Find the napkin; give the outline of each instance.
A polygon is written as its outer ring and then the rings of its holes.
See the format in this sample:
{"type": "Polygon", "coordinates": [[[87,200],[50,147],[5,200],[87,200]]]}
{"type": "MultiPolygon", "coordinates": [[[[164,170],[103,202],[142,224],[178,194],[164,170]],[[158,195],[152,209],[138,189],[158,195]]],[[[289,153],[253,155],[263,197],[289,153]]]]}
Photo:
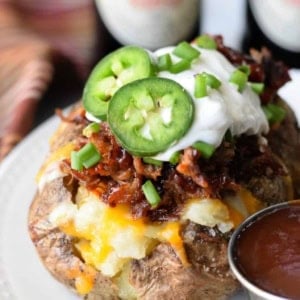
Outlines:
{"type": "Polygon", "coordinates": [[[81,78],[85,77],[91,65],[96,42],[96,17],[92,0],[74,0],[70,1],[60,0],[0,0],[0,162],[17,143],[29,132],[32,127],[38,100],[42,98],[48,87],[54,75],[55,64],[64,57],[72,63],[81,78]]]}

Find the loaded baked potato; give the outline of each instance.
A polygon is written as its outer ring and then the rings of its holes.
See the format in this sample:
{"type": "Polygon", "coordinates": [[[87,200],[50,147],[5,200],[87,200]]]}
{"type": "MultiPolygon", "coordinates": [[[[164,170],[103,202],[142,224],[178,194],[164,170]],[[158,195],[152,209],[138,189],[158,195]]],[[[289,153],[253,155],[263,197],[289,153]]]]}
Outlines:
{"type": "Polygon", "coordinates": [[[287,114],[274,102],[277,88],[288,80],[286,68],[270,61],[266,65],[253,56],[245,56],[224,46],[220,37],[200,36],[192,45],[184,43],[152,53],[133,46],[121,48],[102,60],[90,75],[83,94],[83,101],[76,105],[66,117],[59,112],[62,122],[50,141],[50,153],[37,176],[38,190],[29,211],[28,226],[31,238],[43,263],[55,278],[87,299],[225,299],[240,287],[228,268],[227,243],[235,227],[249,215],[267,205],[293,199],[293,189],[291,177],[284,163],[285,158],[274,154],[268,144],[269,123],[280,124],[287,114]],[[281,76],[274,78],[269,72],[271,66],[281,76]]]}

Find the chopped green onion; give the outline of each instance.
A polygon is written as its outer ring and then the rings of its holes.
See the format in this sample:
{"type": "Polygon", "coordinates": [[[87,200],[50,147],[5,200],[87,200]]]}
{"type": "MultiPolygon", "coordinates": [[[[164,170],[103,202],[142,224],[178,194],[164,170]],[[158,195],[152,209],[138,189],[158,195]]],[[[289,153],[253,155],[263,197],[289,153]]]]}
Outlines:
{"type": "Polygon", "coordinates": [[[207,96],[208,95],[207,91],[207,87],[206,78],[204,75],[205,74],[197,74],[195,77],[195,85],[194,96],[197,98],[202,98],[207,96]]]}
{"type": "Polygon", "coordinates": [[[169,70],[172,63],[172,62],[170,54],[166,53],[168,54],[163,55],[158,58],[158,70],[161,71],[165,70],[169,70]]]}
{"type": "Polygon", "coordinates": [[[207,86],[211,87],[212,88],[217,89],[220,87],[221,83],[214,75],[204,72],[200,74],[198,74],[196,75],[195,80],[195,87],[194,96],[197,98],[201,98],[207,96],[207,86]]]}
{"type": "Polygon", "coordinates": [[[286,112],[283,108],[275,104],[269,104],[267,105],[262,107],[265,114],[269,122],[272,124],[279,122],[280,122],[285,118],[286,112]]]}
{"type": "Polygon", "coordinates": [[[157,166],[162,166],[163,164],[163,162],[149,157],[143,157],[143,161],[148,164],[151,164],[157,166]]]}
{"type": "Polygon", "coordinates": [[[237,85],[239,93],[240,91],[241,93],[244,89],[246,85],[248,79],[248,75],[242,71],[237,69],[232,73],[230,78],[229,81],[230,82],[236,85],[237,85]]]}
{"type": "Polygon", "coordinates": [[[84,136],[89,137],[94,133],[96,133],[100,131],[100,127],[99,123],[98,123],[95,122],[91,123],[84,128],[82,133],[83,133],[84,136]]]}
{"type": "Polygon", "coordinates": [[[207,49],[217,49],[217,45],[215,40],[211,37],[207,35],[200,35],[196,40],[196,44],[200,47],[207,49]]]}
{"type": "MultiPolygon", "coordinates": [[[[92,143],[88,143],[75,154],[73,154],[73,156],[75,160],[78,159],[81,164],[82,165],[86,168],[88,168],[96,164],[101,160],[101,156],[97,149],[96,148],[92,143]]],[[[74,162],[75,167],[77,163],[78,166],[78,162],[74,161],[74,162]]],[[[72,156],[71,159],[72,161],[72,156]]]]}
{"type": "Polygon", "coordinates": [[[177,45],[175,49],[173,50],[173,54],[183,59],[190,60],[192,60],[197,58],[200,56],[200,52],[188,43],[184,41],[177,45]]]}
{"type": "Polygon", "coordinates": [[[78,152],[74,151],[72,151],[71,154],[71,168],[75,170],[80,171],[83,169],[83,166],[78,156],[78,152]]]}
{"type": "Polygon", "coordinates": [[[181,72],[190,68],[191,62],[189,60],[183,59],[182,60],[176,63],[171,65],[169,71],[174,74],[180,73],[181,72]]]}
{"type": "Polygon", "coordinates": [[[175,165],[179,162],[180,158],[180,152],[178,151],[174,153],[173,153],[170,158],[169,162],[173,165],[175,165]]]}
{"type": "Polygon", "coordinates": [[[146,198],[146,199],[152,207],[154,207],[158,205],[161,200],[161,199],[155,187],[151,181],[152,180],[147,180],[142,186],[142,190],[146,198]]]}
{"type": "Polygon", "coordinates": [[[204,142],[199,141],[197,142],[196,142],[192,145],[193,147],[194,148],[200,152],[203,157],[207,159],[211,157],[215,151],[215,147],[214,146],[204,142]]]}
{"type": "Polygon", "coordinates": [[[85,168],[87,168],[91,167],[95,165],[100,161],[101,157],[100,157],[99,153],[95,153],[95,154],[91,156],[82,162],[82,164],[83,164],[85,168]]]}
{"type": "Polygon", "coordinates": [[[203,74],[205,75],[206,79],[206,81],[207,85],[211,87],[211,88],[218,89],[220,87],[221,83],[221,81],[217,79],[214,75],[207,73],[204,72],[203,74]]]}
{"type": "Polygon", "coordinates": [[[100,153],[98,151],[95,146],[91,143],[88,143],[82,148],[78,151],[78,155],[82,163],[85,168],[88,168],[94,165],[100,161],[101,157],[100,153]]]}
{"type": "Polygon", "coordinates": [[[264,83],[260,83],[252,82],[250,84],[252,89],[256,94],[260,95],[264,90],[264,83]]]}
{"type": "Polygon", "coordinates": [[[250,67],[247,65],[242,65],[238,67],[238,71],[239,70],[246,74],[247,76],[247,78],[250,74],[250,67]]]}

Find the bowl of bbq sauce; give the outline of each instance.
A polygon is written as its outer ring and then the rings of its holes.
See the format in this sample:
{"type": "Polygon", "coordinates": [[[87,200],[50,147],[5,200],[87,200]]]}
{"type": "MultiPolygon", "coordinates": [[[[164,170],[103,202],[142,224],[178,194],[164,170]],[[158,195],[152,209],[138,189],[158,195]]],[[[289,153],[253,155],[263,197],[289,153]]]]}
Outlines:
{"type": "Polygon", "coordinates": [[[248,291],[250,299],[255,299],[278,300],[287,299],[300,300],[300,200],[295,200],[271,206],[260,211],[246,219],[236,230],[230,239],[228,255],[230,267],[232,271],[244,288],[248,291]]]}

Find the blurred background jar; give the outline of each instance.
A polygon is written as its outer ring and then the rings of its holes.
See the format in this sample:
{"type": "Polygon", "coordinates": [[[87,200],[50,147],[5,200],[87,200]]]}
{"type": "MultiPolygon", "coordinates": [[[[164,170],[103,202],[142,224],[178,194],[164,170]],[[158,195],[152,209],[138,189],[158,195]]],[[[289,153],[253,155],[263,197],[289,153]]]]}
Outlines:
{"type": "Polygon", "coordinates": [[[246,32],[243,44],[243,50],[246,51],[252,47],[260,49],[263,45],[271,50],[275,58],[283,61],[291,67],[300,67],[300,0],[265,0],[261,1],[257,0],[248,0],[246,10],[246,32]]]}
{"type": "Polygon", "coordinates": [[[141,46],[150,50],[154,50],[169,45],[173,45],[182,40],[190,41],[199,34],[200,26],[199,27],[200,0],[106,0],[94,0],[98,9],[101,21],[106,29],[108,34],[108,52],[123,45],[133,44],[141,46]]]}

